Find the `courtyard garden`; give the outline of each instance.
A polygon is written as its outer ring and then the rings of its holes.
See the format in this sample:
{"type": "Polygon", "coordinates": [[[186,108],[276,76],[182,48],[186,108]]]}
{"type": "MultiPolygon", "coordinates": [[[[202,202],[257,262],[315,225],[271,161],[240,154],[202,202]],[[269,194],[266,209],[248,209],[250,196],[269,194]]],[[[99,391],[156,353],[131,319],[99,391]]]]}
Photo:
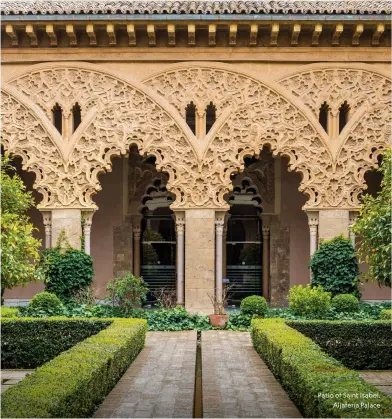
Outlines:
{"type": "MultiPolygon", "coordinates": [[[[359,258],[369,263],[368,275],[381,285],[391,286],[390,261],[390,154],[388,154],[381,169],[384,173],[383,189],[377,197],[365,197],[361,214],[353,228],[361,239],[358,253],[350,240],[340,236],[321,243],[309,263],[312,274],[311,284],[290,287],[286,307],[271,307],[263,297],[254,295],[243,299],[239,308],[227,310],[226,301],[231,289],[225,284],[222,303],[213,302],[215,314],[229,318],[224,327],[212,326],[209,316],[188,312],[184,307],[176,306],[175,290],[163,288],[156,292],[154,305],[145,306],[149,288],[145,281],[129,272],[109,281],[104,301],[96,302],[93,286],[93,259],[82,250],[70,248],[64,231],[55,247],[39,252],[40,242],[32,237],[33,228],[24,212],[33,204],[31,195],[25,192],[23,184],[5,158],[2,168],[2,290],[38,280],[45,283],[45,291],[37,294],[23,307],[1,307],[2,327],[2,370],[25,371],[27,376],[12,386],[3,379],[2,417],[91,417],[118,391],[116,385],[129,374],[123,387],[138,377],[142,380],[150,367],[132,369],[145,352],[146,332],[154,344],[175,338],[169,332],[177,332],[195,347],[186,354],[191,357],[188,370],[181,372],[190,380],[193,417],[198,417],[203,393],[206,407],[210,400],[197,386],[208,386],[207,370],[202,373],[201,364],[218,368],[216,361],[209,359],[208,341],[213,346],[215,340],[234,339],[235,343],[243,342],[236,333],[251,337],[254,348],[271,373],[272,388],[284,389],[283,396],[290,407],[286,414],[308,417],[392,417],[392,385],[376,385],[360,376],[364,370],[383,372],[386,381],[391,380],[392,360],[391,303],[362,302],[359,268],[359,258]],[[151,332],[168,332],[158,339],[151,332]]],[[[271,403],[271,416],[278,415],[279,408],[271,403]]],[[[155,366],[162,369],[167,361],[155,366]]],[[[179,337],[179,348],[185,344],[179,337]]]]}

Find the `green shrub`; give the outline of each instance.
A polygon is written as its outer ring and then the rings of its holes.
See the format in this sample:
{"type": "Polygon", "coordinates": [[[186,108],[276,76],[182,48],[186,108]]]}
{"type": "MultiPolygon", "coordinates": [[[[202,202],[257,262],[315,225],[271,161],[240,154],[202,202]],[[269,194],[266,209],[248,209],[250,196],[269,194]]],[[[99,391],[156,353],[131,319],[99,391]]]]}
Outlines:
{"type": "Polygon", "coordinates": [[[70,248],[65,251],[57,247],[52,249],[46,249],[43,253],[42,263],[47,276],[46,285],[46,291],[50,292],[56,295],[63,301],[69,301],[78,291],[91,285],[94,273],[93,268],[93,262],[91,256],[80,250],[70,248]]]}
{"type": "Polygon", "coordinates": [[[336,311],[341,312],[357,312],[359,309],[359,301],[354,295],[350,294],[340,294],[333,297],[332,302],[332,306],[334,307],[336,311]]]}
{"type": "Polygon", "coordinates": [[[261,356],[305,417],[335,417],[339,418],[346,417],[352,418],[357,417],[392,417],[391,399],[375,387],[361,379],[357,372],[347,369],[338,361],[324,353],[312,340],[287,325],[280,319],[252,319],[251,335],[254,347],[261,356]],[[338,399],[327,396],[331,394],[344,394],[352,398],[338,399]],[[338,402],[351,402],[356,400],[346,408],[340,410],[338,402]],[[379,407],[363,407],[370,402],[374,404],[379,404],[379,407]],[[367,398],[369,393],[375,394],[375,398],[367,398]]]}
{"type": "Polygon", "coordinates": [[[392,369],[392,331],[390,322],[377,320],[373,321],[324,321],[320,320],[308,321],[299,321],[295,320],[285,322],[290,326],[294,328],[320,345],[323,350],[330,355],[339,360],[346,366],[353,369],[392,369]]]}
{"type": "Polygon", "coordinates": [[[387,320],[391,321],[392,319],[392,310],[390,309],[383,309],[380,313],[380,319],[383,320],[387,320]]]}
{"type": "Polygon", "coordinates": [[[35,295],[31,300],[28,305],[29,308],[36,310],[42,310],[48,312],[52,312],[54,313],[63,311],[63,306],[61,300],[54,294],[47,292],[42,292],[35,295]]]}
{"type": "Polygon", "coordinates": [[[111,324],[108,328],[76,345],[41,367],[37,371],[6,391],[2,395],[2,417],[15,418],[25,417],[32,418],[67,417],[82,418],[91,417],[95,409],[104,399],[139,353],[144,346],[146,327],[146,321],[137,319],[107,319],[111,324]]]}
{"type": "Polygon", "coordinates": [[[323,241],[320,245],[319,249],[315,252],[310,261],[309,266],[312,271],[312,286],[323,286],[327,292],[331,292],[332,296],[339,294],[352,294],[359,298],[360,294],[358,289],[359,279],[359,266],[355,251],[350,240],[340,236],[328,241],[323,241]]]}
{"type": "Polygon", "coordinates": [[[302,285],[294,286],[290,289],[288,298],[289,302],[289,306],[294,315],[315,317],[318,316],[323,315],[330,306],[331,297],[330,293],[326,292],[321,286],[317,287],[312,287],[308,284],[305,288],[302,285]]]}
{"type": "Polygon", "coordinates": [[[110,322],[99,320],[53,318],[47,319],[19,318],[3,319],[2,324],[1,358],[2,368],[34,368],[41,365],[90,336],[94,335],[110,324],[110,322]]]}
{"type": "Polygon", "coordinates": [[[164,309],[154,310],[147,312],[148,330],[159,331],[170,331],[191,330],[195,329],[200,330],[207,330],[212,328],[209,323],[208,317],[197,314],[191,314],[181,307],[176,307],[178,308],[166,310],[164,309]]]}
{"type": "Polygon", "coordinates": [[[110,281],[107,287],[109,294],[105,299],[106,301],[110,301],[114,306],[117,305],[121,307],[125,313],[129,312],[136,307],[141,305],[146,299],[147,294],[149,290],[147,285],[142,277],[137,277],[130,273],[129,273],[121,277],[116,277],[110,281]]]}
{"type": "Polygon", "coordinates": [[[264,297],[254,295],[244,298],[241,302],[240,309],[242,314],[247,315],[254,315],[263,316],[267,313],[268,309],[268,306],[266,301],[264,297]]]}
{"type": "Polygon", "coordinates": [[[19,313],[19,309],[17,308],[10,308],[2,306],[1,307],[1,317],[3,318],[7,318],[18,317],[19,313]]]}

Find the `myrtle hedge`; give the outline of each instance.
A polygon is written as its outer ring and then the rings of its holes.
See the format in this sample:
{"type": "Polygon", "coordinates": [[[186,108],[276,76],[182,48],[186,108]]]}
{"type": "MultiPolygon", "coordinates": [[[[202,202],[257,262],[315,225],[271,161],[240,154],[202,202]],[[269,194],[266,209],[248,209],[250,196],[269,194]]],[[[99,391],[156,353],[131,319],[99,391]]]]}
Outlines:
{"type": "Polygon", "coordinates": [[[18,308],[14,308],[1,306],[1,310],[0,313],[2,318],[8,318],[17,317],[19,313],[19,309],[18,308]]]}
{"type": "Polygon", "coordinates": [[[26,318],[6,318],[2,320],[1,361],[2,368],[35,368],[54,358],[62,352],[72,347],[83,340],[99,332],[112,323],[109,321],[82,319],[72,319],[51,317],[46,319],[26,318]]]}
{"type": "Polygon", "coordinates": [[[111,323],[108,327],[97,334],[86,339],[42,366],[35,372],[2,394],[1,416],[11,418],[39,418],[62,417],[86,418],[91,416],[96,408],[104,399],[139,353],[144,346],[146,329],[146,321],[139,319],[105,319],[111,323]]]}
{"type": "Polygon", "coordinates": [[[392,417],[391,399],[375,387],[361,379],[358,373],[343,366],[341,362],[324,353],[319,346],[310,339],[288,325],[281,319],[252,319],[251,335],[254,347],[281,383],[284,388],[305,417],[360,417],[392,417]],[[350,401],[348,407],[342,408],[339,402],[350,401]],[[371,392],[372,398],[368,398],[371,392]],[[338,394],[342,395],[340,400],[338,394]],[[330,397],[331,393],[335,397],[330,397]],[[346,397],[351,397],[349,401],[346,397]]]}
{"type": "Polygon", "coordinates": [[[392,310],[390,309],[385,309],[380,312],[380,319],[383,320],[387,320],[391,321],[392,319],[392,310]]]}
{"type": "Polygon", "coordinates": [[[340,361],[349,368],[356,369],[377,369],[379,370],[392,369],[392,335],[391,322],[379,320],[373,321],[327,321],[311,320],[309,321],[287,321],[287,324],[313,340],[327,353],[340,361]]]}

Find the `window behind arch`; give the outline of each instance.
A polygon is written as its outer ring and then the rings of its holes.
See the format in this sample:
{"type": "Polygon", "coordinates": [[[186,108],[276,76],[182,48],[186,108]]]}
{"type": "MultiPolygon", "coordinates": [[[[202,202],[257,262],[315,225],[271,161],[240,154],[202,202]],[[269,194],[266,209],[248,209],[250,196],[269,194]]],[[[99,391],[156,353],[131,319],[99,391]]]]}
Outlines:
{"type": "Polygon", "coordinates": [[[63,119],[62,110],[59,104],[57,102],[54,107],[52,109],[52,120],[54,125],[59,132],[61,135],[62,133],[62,125],[63,119]]]}
{"type": "Polygon", "coordinates": [[[195,134],[196,136],[196,107],[193,102],[189,102],[191,103],[187,105],[186,110],[186,122],[190,128],[194,135],[195,134]]]}
{"type": "Polygon", "coordinates": [[[339,133],[343,130],[344,126],[347,124],[349,117],[348,119],[350,108],[346,100],[341,106],[339,109],[339,133]]]}
{"type": "Polygon", "coordinates": [[[328,133],[328,117],[329,107],[327,103],[325,102],[321,105],[319,113],[319,121],[324,130],[328,133]]]}
{"type": "Polygon", "coordinates": [[[206,133],[208,133],[212,127],[216,120],[216,107],[212,104],[214,103],[210,102],[206,109],[206,133]]]}
{"type": "Polygon", "coordinates": [[[73,132],[75,132],[81,122],[81,109],[78,103],[77,103],[73,106],[72,110],[73,122],[73,132]]]}

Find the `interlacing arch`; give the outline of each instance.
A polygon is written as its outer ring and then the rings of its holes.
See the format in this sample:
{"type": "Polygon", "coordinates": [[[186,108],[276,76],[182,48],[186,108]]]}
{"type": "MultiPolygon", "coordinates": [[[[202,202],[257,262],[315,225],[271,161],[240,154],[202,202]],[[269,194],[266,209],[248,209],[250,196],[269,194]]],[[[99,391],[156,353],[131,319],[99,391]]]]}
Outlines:
{"type": "Polygon", "coordinates": [[[29,71],[11,78],[5,85],[5,90],[13,89],[18,91],[19,101],[4,93],[2,114],[3,130],[2,135],[5,149],[14,154],[24,157],[26,169],[40,174],[36,187],[45,192],[39,208],[96,208],[91,197],[101,188],[97,176],[104,171],[111,171],[111,157],[125,154],[131,144],[137,145],[140,153],[155,156],[157,168],[168,173],[169,177],[168,187],[175,195],[179,203],[187,202],[191,198],[184,190],[183,185],[192,182],[198,169],[197,151],[192,143],[193,139],[186,124],[174,114],[170,107],[146,87],[124,81],[115,75],[99,71],[89,64],[75,63],[63,63],[33,66],[29,71]],[[41,119],[46,119],[45,124],[50,125],[49,116],[54,102],[67,109],[76,101],[85,112],[84,118],[76,131],[64,139],[53,126],[51,134],[44,132],[42,125],[33,119],[32,107],[41,108],[41,119]],[[26,124],[19,114],[22,107],[26,115],[26,124]],[[26,164],[26,158],[34,159],[34,164],[26,164]],[[47,149],[42,146],[43,141],[47,149]]]}
{"type": "Polygon", "coordinates": [[[274,154],[281,154],[290,157],[290,169],[298,171],[303,175],[300,190],[310,197],[304,208],[312,209],[344,207],[354,208],[359,206],[359,195],[365,187],[364,173],[377,165],[377,155],[389,144],[388,121],[390,110],[390,78],[370,65],[354,64],[318,64],[304,65],[288,74],[276,76],[277,82],[267,78],[260,79],[259,75],[249,71],[236,71],[232,65],[216,63],[187,63],[172,66],[160,73],[148,77],[145,81],[183,114],[184,102],[191,100],[202,107],[211,99],[217,109],[218,120],[207,139],[210,143],[205,148],[205,162],[208,167],[224,167],[219,176],[227,182],[229,172],[243,166],[243,156],[257,152],[262,145],[269,145],[274,154]],[[350,108],[350,118],[344,129],[333,138],[325,133],[318,120],[319,108],[325,101],[336,116],[343,104],[350,108]],[[354,134],[357,153],[345,158],[349,153],[345,144],[353,140],[354,134]],[[217,163],[216,155],[220,156],[217,163]],[[356,128],[358,124],[363,128],[356,128]]]}
{"type": "Polygon", "coordinates": [[[24,158],[25,168],[37,172],[36,185],[44,196],[40,208],[96,208],[91,198],[100,188],[98,174],[111,170],[111,157],[127,153],[131,144],[136,144],[141,154],[155,156],[157,169],[169,173],[168,190],[177,197],[171,208],[229,208],[223,196],[232,188],[230,174],[244,169],[244,157],[258,155],[264,145],[270,146],[271,152],[289,157],[289,168],[302,174],[301,190],[309,197],[305,209],[357,207],[359,193],[364,187],[363,170],[374,166],[377,152],[388,144],[387,113],[390,105],[387,98],[391,83],[383,76],[381,88],[374,84],[378,75],[371,77],[368,71],[356,76],[356,99],[361,106],[352,105],[354,113],[340,134],[338,142],[331,140],[319,123],[316,113],[319,99],[351,99],[340,90],[353,88],[347,85],[350,73],[338,82],[333,82],[337,75],[346,75],[345,70],[327,68],[322,77],[329,80],[327,93],[317,85],[314,96],[302,86],[307,76],[313,87],[320,78],[312,73],[310,66],[303,66],[310,76],[283,75],[281,85],[269,79],[261,80],[258,74],[235,71],[231,65],[212,63],[190,63],[173,66],[145,80],[144,85],[116,73],[99,70],[91,64],[77,62],[37,65],[8,79],[4,84],[3,107],[3,137],[5,149],[24,158]],[[191,101],[201,113],[212,102],[216,112],[216,120],[207,135],[196,138],[185,121],[185,109],[191,101]],[[52,109],[56,104],[62,108],[65,124],[76,102],[80,108],[82,119],[75,130],[69,129],[61,135],[51,122],[52,109]],[[359,154],[351,152],[352,143],[359,154]],[[366,94],[372,88],[372,94],[366,94]]]}

